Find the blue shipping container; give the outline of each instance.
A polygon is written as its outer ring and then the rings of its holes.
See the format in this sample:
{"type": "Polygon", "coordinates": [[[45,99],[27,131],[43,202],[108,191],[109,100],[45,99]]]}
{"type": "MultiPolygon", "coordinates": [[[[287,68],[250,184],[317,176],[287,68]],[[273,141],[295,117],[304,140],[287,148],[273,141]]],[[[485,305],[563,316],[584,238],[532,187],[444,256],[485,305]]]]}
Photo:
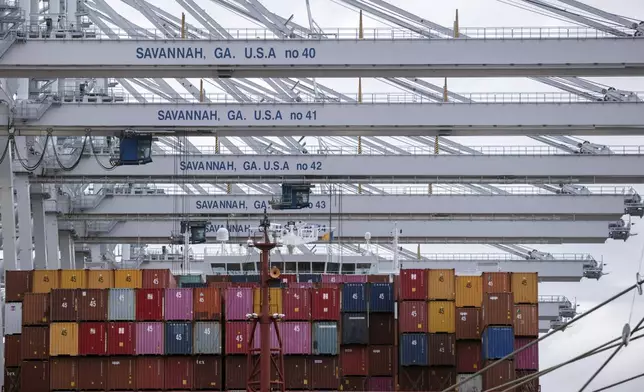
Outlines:
{"type": "Polygon", "coordinates": [[[394,312],[394,306],[393,285],[390,283],[372,283],[370,289],[369,312],[394,312]]]}
{"type": "Polygon", "coordinates": [[[338,330],[336,322],[313,322],[312,339],[312,355],[338,355],[338,330]]]}
{"type": "Polygon", "coordinates": [[[344,313],[342,316],[342,338],[341,342],[343,345],[360,344],[368,344],[369,342],[368,318],[366,313],[344,313]]]}
{"type": "Polygon", "coordinates": [[[235,283],[258,283],[259,281],[259,275],[255,274],[249,275],[251,274],[243,274],[241,275],[230,275],[229,278],[230,282],[235,283]]]}
{"type": "Polygon", "coordinates": [[[342,305],[341,310],[344,312],[367,312],[366,284],[360,283],[347,283],[343,285],[342,294],[342,305]]]}
{"type": "Polygon", "coordinates": [[[321,282],[321,274],[299,274],[298,277],[298,282],[319,283],[321,282]]]}
{"type": "Polygon", "coordinates": [[[514,351],[514,335],[512,327],[500,326],[493,327],[488,327],[484,330],[482,338],[483,354],[483,360],[492,359],[499,359],[504,357],[514,351]]]}
{"type": "Polygon", "coordinates": [[[402,334],[400,337],[400,366],[428,366],[428,343],[427,334],[421,333],[415,334],[402,334]]]}
{"type": "Polygon", "coordinates": [[[187,322],[167,322],[165,326],[165,355],[188,355],[192,354],[193,336],[191,323],[187,322]]]}

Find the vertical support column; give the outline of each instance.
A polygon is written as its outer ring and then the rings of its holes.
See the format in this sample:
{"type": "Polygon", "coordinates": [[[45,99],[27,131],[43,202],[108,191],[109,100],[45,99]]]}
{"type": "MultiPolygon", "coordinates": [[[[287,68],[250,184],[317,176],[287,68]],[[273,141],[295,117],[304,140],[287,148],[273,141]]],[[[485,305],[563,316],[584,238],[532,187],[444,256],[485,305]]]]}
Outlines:
{"type": "Polygon", "coordinates": [[[30,202],[31,206],[33,222],[33,232],[35,252],[34,263],[34,269],[46,269],[47,267],[45,224],[44,200],[42,194],[33,194],[30,202]]]}
{"type": "MultiPolygon", "coordinates": [[[[4,158],[0,165],[0,210],[2,225],[3,251],[4,266],[5,270],[16,270],[18,266],[17,262],[16,235],[16,224],[14,206],[13,172],[11,147],[9,146],[4,158]]],[[[0,137],[0,158],[6,146],[8,141],[8,137],[0,137]]]]}
{"type": "Polygon", "coordinates": [[[54,212],[45,211],[45,246],[47,265],[47,269],[60,269],[61,267],[58,251],[58,223],[57,214],[54,212]]]}
{"type": "Polygon", "coordinates": [[[101,249],[100,245],[96,244],[92,244],[91,246],[90,244],[90,253],[91,261],[94,262],[98,262],[102,261],[101,249]]]}
{"type": "Polygon", "coordinates": [[[75,268],[74,257],[74,245],[73,241],[72,232],[68,230],[62,230],[58,232],[58,237],[60,253],[60,261],[61,269],[71,269],[75,268]]]}
{"type": "Polygon", "coordinates": [[[28,174],[21,173],[14,176],[14,186],[16,191],[18,216],[18,250],[17,254],[18,260],[18,264],[21,270],[28,270],[33,269],[33,256],[32,252],[33,248],[32,233],[32,221],[30,199],[30,188],[28,174]]]}
{"type": "Polygon", "coordinates": [[[76,250],[74,246],[75,253],[74,251],[74,268],[77,269],[84,269],[85,267],[85,261],[86,253],[85,251],[77,250],[76,250]]]}
{"type": "Polygon", "coordinates": [[[123,262],[131,260],[131,246],[128,244],[122,244],[121,255],[121,261],[123,262]]]}

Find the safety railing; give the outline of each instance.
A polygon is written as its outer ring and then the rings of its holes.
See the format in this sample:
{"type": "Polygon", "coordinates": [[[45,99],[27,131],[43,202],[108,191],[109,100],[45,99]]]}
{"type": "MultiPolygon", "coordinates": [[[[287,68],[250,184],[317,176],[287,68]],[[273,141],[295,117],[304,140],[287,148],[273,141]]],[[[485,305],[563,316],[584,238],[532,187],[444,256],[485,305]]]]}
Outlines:
{"type": "Polygon", "coordinates": [[[111,220],[113,221],[88,221],[86,224],[86,228],[88,232],[101,233],[108,233],[117,225],[117,221],[111,220]]]}
{"type": "Polygon", "coordinates": [[[538,298],[538,302],[542,303],[570,303],[570,301],[565,296],[561,295],[539,295],[538,298]]]}
{"type": "MultiPolygon", "coordinates": [[[[577,94],[562,92],[457,92],[461,97],[465,98],[466,102],[454,101],[447,102],[412,93],[362,93],[362,104],[427,104],[442,105],[511,104],[578,103],[594,103],[603,105],[625,103],[644,103],[644,92],[634,92],[624,97],[622,102],[604,101],[603,95],[597,95],[594,100],[577,94]]],[[[61,100],[61,104],[72,105],[92,104],[111,105],[136,104],[143,98],[147,104],[155,103],[160,104],[192,104],[202,106],[210,104],[243,105],[256,105],[260,103],[265,106],[272,105],[357,105],[358,93],[342,93],[352,101],[325,100],[307,95],[302,95],[295,99],[291,96],[276,94],[268,94],[260,95],[248,94],[244,95],[248,102],[241,102],[234,96],[224,93],[204,93],[202,99],[191,94],[174,94],[164,97],[150,93],[141,93],[136,96],[121,91],[107,93],[113,95],[114,99],[93,99],[89,94],[83,99],[79,98],[74,100],[61,100]]],[[[74,96],[79,94],[71,90],[60,92],[61,96],[74,96]]]]}
{"type": "MultiPolygon", "coordinates": [[[[255,40],[259,41],[274,40],[309,41],[326,40],[433,40],[454,39],[452,34],[446,34],[447,31],[428,28],[418,28],[413,31],[401,28],[363,28],[362,33],[356,28],[324,28],[322,34],[312,34],[307,30],[294,28],[279,34],[269,29],[263,28],[234,28],[226,30],[220,34],[212,34],[204,29],[187,29],[193,43],[198,40],[213,41],[255,40]]],[[[464,27],[459,29],[460,40],[495,40],[548,39],[585,39],[620,38],[617,34],[627,38],[635,36],[635,30],[618,27],[613,28],[613,33],[601,31],[587,27],[565,26],[567,27],[464,27]]],[[[182,39],[179,33],[169,35],[165,30],[140,28],[124,29],[112,29],[110,35],[115,34],[113,39],[99,29],[79,29],[71,25],[62,25],[57,23],[55,27],[49,30],[45,28],[24,26],[16,29],[32,39],[54,37],[55,33],[68,32],[75,32],[74,39],[110,40],[119,39],[162,40],[178,40],[182,39]]]]}
{"type": "MultiPolygon", "coordinates": [[[[454,261],[471,261],[475,262],[480,261],[524,261],[527,259],[507,253],[421,253],[421,257],[434,261],[441,261],[445,260],[454,261]]],[[[536,262],[543,261],[586,261],[590,255],[577,253],[550,253],[555,258],[552,260],[547,260],[531,259],[527,260],[536,262]]]]}

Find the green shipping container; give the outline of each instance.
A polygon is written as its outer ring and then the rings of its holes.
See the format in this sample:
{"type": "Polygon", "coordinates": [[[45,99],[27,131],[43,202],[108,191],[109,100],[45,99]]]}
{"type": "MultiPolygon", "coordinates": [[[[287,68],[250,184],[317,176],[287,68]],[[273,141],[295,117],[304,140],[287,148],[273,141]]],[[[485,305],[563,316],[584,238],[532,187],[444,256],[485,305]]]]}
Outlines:
{"type": "Polygon", "coordinates": [[[178,284],[180,288],[183,288],[183,284],[186,283],[203,283],[202,276],[200,275],[179,275],[175,277],[178,284]]]}

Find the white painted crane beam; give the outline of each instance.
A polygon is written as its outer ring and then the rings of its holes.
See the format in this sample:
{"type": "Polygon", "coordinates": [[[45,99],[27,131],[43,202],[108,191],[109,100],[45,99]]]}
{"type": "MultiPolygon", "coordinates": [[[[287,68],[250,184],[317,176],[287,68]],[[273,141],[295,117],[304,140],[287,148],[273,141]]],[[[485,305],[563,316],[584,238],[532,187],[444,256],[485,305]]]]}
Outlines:
{"type": "Polygon", "coordinates": [[[45,130],[52,130],[56,136],[85,135],[89,129],[95,134],[119,135],[124,129],[155,133],[162,136],[178,132],[190,132],[195,136],[307,136],[426,136],[430,135],[457,136],[511,135],[518,136],[566,134],[593,135],[644,135],[644,102],[588,102],[562,101],[542,103],[534,102],[512,102],[511,96],[506,97],[510,102],[492,102],[467,104],[426,102],[414,104],[412,95],[374,95],[372,103],[355,104],[347,103],[279,103],[275,104],[201,103],[67,103],[51,106],[41,115],[41,107],[19,106],[13,126],[16,135],[42,135],[45,130]]]}
{"type": "Polygon", "coordinates": [[[92,198],[88,198],[73,206],[67,218],[77,220],[116,220],[147,216],[151,219],[174,219],[189,214],[204,217],[221,217],[233,214],[237,217],[262,217],[266,207],[270,214],[281,220],[298,220],[323,219],[330,214],[338,214],[353,219],[375,217],[411,220],[426,220],[437,216],[441,218],[458,217],[465,219],[469,217],[509,218],[522,216],[547,217],[551,219],[599,220],[614,221],[624,215],[624,195],[581,195],[577,196],[556,194],[548,195],[353,195],[331,194],[327,195],[310,195],[309,207],[297,210],[271,210],[272,195],[115,195],[103,197],[95,207],[91,208],[92,198]],[[183,207],[179,211],[175,207],[178,201],[183,207]]]}
{"type": "MultiPolygon", "coordinates": [[[[239,183],[279,183],[288,181],[375,183],[404,183],[425,182],[443,183],[458,182],[517,183],[536,182],[557,184],[569,182],[587,184],[597,183],[618,184],[644,183],[644,147],[634,146],[631,154],[595,155],[574,154],[552,155],[392,155],[359,155],[355,154],[327,155],[311,154],[294,156],[272,155],[216,155],[182,156],[170,155],[152,156],[153,162],[146,165],[117,167],[112,170],[105,170],[94,157],[84,157],[74,169],[68,170],[48,168],[43,174],[29,179],[34,182],[150,183],[195,182],[229,181],[239,183]]],[[[109,156],[96,156],[104,165],[108,164],[109,156]]]]}
{"type": "MultiPolygon", "coordinates": [[[[573,243],[604,243],[609,236],[608,222],[596,221],[508,220],[442,220],[420,221],[401,221],[396,224],[389,219],[376,219],[346,220],[338,221],[337,217],[331,216],[330,218],[308,221],[312,230],[318,230],[320,237],[330,226],[333,230],[333,237],[348,242],[363,242],[367,232],[371,233],[371,241],[391,243],[394,229],[399,229],[399,242],[404,243],[546,243],[552,244],[573,243]]],[[[147,220],[141,221],[130,220],[121,222],[81,221],[74,223],[74,227],[79,236],[78,241],[90,243],[169,243],[171,234],[179,230],[179,221],[161,220],[147,220]]],[[[259,225],[260,219],[247,219],[223,218],[211,220],[207,227],[207,237],[214,243],[217,230],[222,227],[228,227],[231,241],[245,243],[249,236],[259,225]]],[[[200,215],[192,215],[190,219],[201,220],[200,215]]],[[[287,224],[282,220],[273,220],[272,223],[287,224]]]]}
{"type": "Polygon", "coordinates": [[[644,75],[644,40],[637,37],[608,37],[597,31],[572,27],[546,27],[542,28],[486,28],[463,32],[469,39],[429,38],[403,30],[381,29],[366,29],[364,40],[358,40],[358,29],[325,29],[325,34],[336,39],[275,39],[268,30],[256,29],[229,30],[232,40],[218,38],[182,40],[165,37],[157,40],[125,39],[104,40],[96,31],[72,32],[52,32],[50,37],[44,37],[45,32],[18,31],[8,35],[5,44],[18,37],[0,59],[0,78],[38,77],[64,78],[83,77],[201,78],[344,77],[451,77],[562,76],[629,76],[644,75]]]}

